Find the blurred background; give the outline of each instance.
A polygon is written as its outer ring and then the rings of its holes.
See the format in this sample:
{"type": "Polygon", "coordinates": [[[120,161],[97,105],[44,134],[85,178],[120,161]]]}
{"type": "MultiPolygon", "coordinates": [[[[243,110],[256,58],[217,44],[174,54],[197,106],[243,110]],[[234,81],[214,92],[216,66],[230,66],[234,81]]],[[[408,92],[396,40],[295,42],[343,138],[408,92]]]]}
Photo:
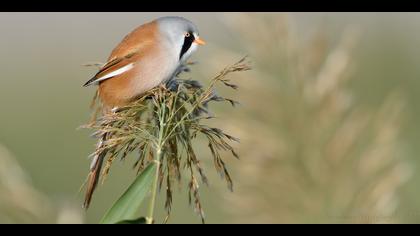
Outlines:
{"type": "MultiPolygon", "coordinates": [[[[83,88],[82,84],[94,74],[96,69],[81,66],[86,63],[105,61],[113,47],[129,32],[139,24],[168,14],[186,17],[198,25],[201,35],[208,43],[194,54],[192,59],[199,62],[185,78],[193,78],[205,84],[224,67],[248,54],[254,69],[231,77],[239,87],[238,91],[220,90],[221,94],[240,101],[242,105],[233,110],[227,104],[212,107],[218,118],[213,122],[241,140],[236,146],[241,157],[239,161],[225,153],[225,158],[234,181],[234,193],[230,192],[214,171],[209,153],[204,149],[199,153],[210,181],[210,187],[201,186],[201,196],[208,223],[420,223],[419,173],[420,107],[417,103],[420,98],[420,14],[412,13],[151,13],[0,13],[0,70],[2,75],[0,81],[0,223],[96,223],[135,177],[130,160],[115,163],[105,183],[99,187],[87,212],[81,209],[83,194],[78,192],[87,175],[89,163],[88,155],[93,151],[95,142],[88,130],[78,130],[90,117],[89,105],[95,88],[83,88]]],[[[170,223],[201,223],[200,219],[188,204],[185,182],[176,192],[170,223]]],[[[162,192],[158,212],[158,223],[165,217],[162,192]]]]}

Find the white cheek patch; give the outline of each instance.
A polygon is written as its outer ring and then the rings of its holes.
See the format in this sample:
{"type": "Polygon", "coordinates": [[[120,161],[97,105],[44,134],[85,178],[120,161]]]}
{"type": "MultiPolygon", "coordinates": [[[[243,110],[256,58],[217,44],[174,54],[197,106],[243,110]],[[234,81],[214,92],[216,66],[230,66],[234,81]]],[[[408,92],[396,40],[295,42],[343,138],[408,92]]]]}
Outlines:
{"type": "Polygon", "coordinates": [[[182,61],[186,61],[191,55],[193,53],[197,50],[198,46],[196,43],[192,43],[190,47],[187,52],[183,55],[181,59],[182,61]]]}
{"type": "Polygon", "coordinates": [[[134,67],[134,63],[131,63],[123,67],[109,73],[105,75],[104,75],[96,80],[96,82],[97,82],[113,77],[121,74],[126,72],[130,70],[134,67]]]}

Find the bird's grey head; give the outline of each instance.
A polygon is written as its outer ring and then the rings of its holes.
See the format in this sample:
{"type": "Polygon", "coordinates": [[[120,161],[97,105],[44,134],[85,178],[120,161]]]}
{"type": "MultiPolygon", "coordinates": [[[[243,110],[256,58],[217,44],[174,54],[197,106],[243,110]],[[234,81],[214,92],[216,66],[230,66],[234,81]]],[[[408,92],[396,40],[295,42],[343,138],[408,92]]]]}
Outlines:
{"type": "Polygon", "coordinates": [[[158,26],[160,31],[169,44],[167,46],[174,47],[179,61],[183,62],[184,61],[191,56],[191,55],[197,48],[198,44],[204,44],[204,41],[199,39],[199,32],[195,24],[185,18],[173,16],[168,16],[157,19],[158,26]]]}

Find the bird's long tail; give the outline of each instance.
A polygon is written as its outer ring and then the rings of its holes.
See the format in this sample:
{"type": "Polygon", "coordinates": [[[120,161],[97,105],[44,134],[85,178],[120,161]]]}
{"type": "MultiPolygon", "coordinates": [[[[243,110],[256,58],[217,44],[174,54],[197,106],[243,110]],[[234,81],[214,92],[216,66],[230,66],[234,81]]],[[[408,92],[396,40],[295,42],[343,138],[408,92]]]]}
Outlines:
{"type": "MultiPolygon", "coordinates": [[[[90,167],[90,171],[87,180],[86,191],[85,198],[83,206],[86,210],[89,207],[92,197],[94,191],[97,185],[101,172],[102,165],[107,152],[108,151],[104,150],[100,153],[95,155],[91,163],[90,167]]],[[[106,139],[107,134],[105,133],[99,141],[97,145],[97,150],[101,150],[102,146],[106,139]]]]}

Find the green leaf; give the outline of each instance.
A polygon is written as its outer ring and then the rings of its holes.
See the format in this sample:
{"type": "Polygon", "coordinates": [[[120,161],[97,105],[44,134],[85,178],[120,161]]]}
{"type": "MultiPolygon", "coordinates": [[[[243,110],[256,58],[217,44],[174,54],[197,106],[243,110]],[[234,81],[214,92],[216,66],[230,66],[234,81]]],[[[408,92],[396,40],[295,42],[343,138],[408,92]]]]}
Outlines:
{"type": "Polygon", "coordinates": [[[105,224],[112,224],[123,221],[134,219],[139,208],[142,202],[146,196],[149,192],[153,182],[155,175],[157,165],[154,161],[147,166],[147,167],[135,180],[117,201],[113,205],[107,212],[102,219],[100,223],[105,224]]]}
{"type": "Polygon", "coordinates": [[[140,218],[132,220],[125,220],[117,222],[116,224],[146,224],[147,221],[145,217],[140,217],[140,218]]]}

